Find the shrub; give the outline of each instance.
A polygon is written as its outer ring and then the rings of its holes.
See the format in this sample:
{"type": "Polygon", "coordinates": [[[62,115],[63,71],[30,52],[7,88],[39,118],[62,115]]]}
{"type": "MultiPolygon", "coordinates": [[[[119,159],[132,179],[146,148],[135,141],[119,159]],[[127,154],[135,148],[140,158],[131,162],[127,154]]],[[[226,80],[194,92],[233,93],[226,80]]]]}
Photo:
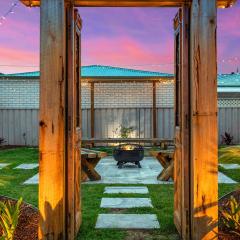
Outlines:
{"type": "Polygon", "coordinates": [[[20,198],[16,204],[13,204],[9,201],[5,202],[7,203],[1,202],[0,203],[0,225],[2,229],[2,237],[0,237],[1,240],[13,240],[15,231],[18,224],[18,220],[20,215],[20,207],[22,203],[22,198],[20,198]]]}
{"type": "Polygon", "coordinates": [[[223,218],[222,218],[224,225],[231,233],[235,233],[236,235],[240,236],[240,205],[232,195],[223,209],[220,210],[223,218]]]}
{"type": "Polygon", "coordinates": [[[0,146],[4,144],[6,141],[4,140],[5,139],[0,137],[0,146]]]}
{"type": "Polygon", "coordinates": [[[227,145],[231,145],[232,144],[233,136],[230,135],[232,134],[225,132],[225,134],[220,136],[222,137],[222,142],[226,144],[227,145]]]}
{"type": "Polygon", "coordinates": [[[122,138],[128,138],[133,131],[134,131],[134,127],[126,127],[123,125],[121,125],[113,131],[116,135],[117,134],[122,138]]]}

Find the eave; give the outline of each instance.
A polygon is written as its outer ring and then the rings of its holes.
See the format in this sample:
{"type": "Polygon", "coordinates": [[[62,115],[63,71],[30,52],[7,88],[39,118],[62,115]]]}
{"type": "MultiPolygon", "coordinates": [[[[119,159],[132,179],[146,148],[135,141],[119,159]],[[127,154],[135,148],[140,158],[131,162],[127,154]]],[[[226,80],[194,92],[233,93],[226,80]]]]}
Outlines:
{"type": "MultiPolygon", "coordinates": [[[[191,0],[140,0],[75,0],[75,6],[78,7],[179,7],[183,5],[184,4],[189,4],[193,1],[191,0]]],[[[237,0],[217,0],[219,9],[220,8],[226,8],[232,6],[236,3],[237,0]]],[[[21,0],[21,2],[25,5],[29,7],[35,7],[40,6],[40,0],[21,0]]]]}

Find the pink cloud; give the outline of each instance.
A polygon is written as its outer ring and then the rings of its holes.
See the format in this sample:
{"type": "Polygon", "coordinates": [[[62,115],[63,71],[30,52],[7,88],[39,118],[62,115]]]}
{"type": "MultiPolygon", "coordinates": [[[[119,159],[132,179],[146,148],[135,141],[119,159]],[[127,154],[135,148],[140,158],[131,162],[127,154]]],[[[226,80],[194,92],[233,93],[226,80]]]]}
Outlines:
{"type": "Polygon", "coordinates": [[[166,42],[163,44],[146,44],[129,37],[126,36],[122,37],[102,37],[91,39],[86,39],[83,43],[83,63],[87,65],[92,64],[101,64],[117,66],[117,65],[128,66],[138,65],[142,68],[147,69],[151,68],[151,69],[159,70],[159,68],[164,70],[167,68],[168,70],[173,68],[166,65],[158,66],[148,66],[151,64],[155,64],[159,63],[166,64],[172,62],[173,50],[173,45],[171,41],[166,42]]]}
{"type": "Polygon", "coordinates": [[[12,48],[0,46],[1,57],[0,62],[0,72],[9,73],[13,72],[17,72],[34,71],[40,69],[37,67],[31,67],[29,68],[25,66],[39,66],[39,57],[38,53],[32,51],[28,51],[19,49],[12,48]],[[10,67],[7,66],[10,65],[10,67]]]}

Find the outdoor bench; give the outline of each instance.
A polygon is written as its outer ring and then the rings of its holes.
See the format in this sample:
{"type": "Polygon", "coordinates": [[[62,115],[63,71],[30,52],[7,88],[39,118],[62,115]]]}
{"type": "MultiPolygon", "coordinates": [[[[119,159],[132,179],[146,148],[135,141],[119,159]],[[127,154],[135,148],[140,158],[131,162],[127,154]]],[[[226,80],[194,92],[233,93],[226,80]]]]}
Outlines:
{"type": "Polygon", "coordinates": [[[165,149],[150,151],[150,154],[157,159],[162,166],[163,168],[162,172],[158,175],[157,179],[161,181],[167,181],[171,178],[174,179],[174,148],[168,148],[170,149],[165,149]]]}
{"type": "Polygon", "coordinates": [[[175,142],[171,139],[150,138],[104,138],[100,139],[96,138],[90,138],[85,139],[81,139],[83,140],[81,141],[83,144],[91,146],[91,145],[99,143],[108,143],[112,144],[117,143],[138,143],[138,144],[142,143],[142,144],[146,143],[150,143],[156,146],[160,146],[161,148],[166,149],[169,145],[173,145],[174,143],[175,142]]]}
{"type": "Polygon", "coordinates": [[[95,169],[96,166],[101,159],[102,158],[107,156],[107,154],[108,153],[104,152],[82,148],[81,151],[81,170],[82,168],[81,175],[82,181],[86,181],[88,179],[92,181],[94,181],[101,180],[101,176],[99,174],[95,169]]]}

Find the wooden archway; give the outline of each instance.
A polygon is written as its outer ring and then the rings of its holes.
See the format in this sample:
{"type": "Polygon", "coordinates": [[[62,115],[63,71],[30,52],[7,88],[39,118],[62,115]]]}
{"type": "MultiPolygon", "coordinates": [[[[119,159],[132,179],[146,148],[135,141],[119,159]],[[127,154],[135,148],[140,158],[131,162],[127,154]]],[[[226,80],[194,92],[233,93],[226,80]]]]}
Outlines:
{"type": "Polygon", "coordinates": [[[27,6],[41,6],[41,15],[40,92],[40,118],[39,122],[40,134],[40,158],[39,208],[41,216],[39,231],[39,239],[73,239],[79,229],[81,222],[81,205],[79,150],[77,143],[82,139],[78,133],[79,127],[76,118],[79,111],[76,107],[78,95],[76,84],[79,84],[78,73],[76,66],[79,57],[76,48],[80,35],[81,22],[74,11],[75,6],[112,7],[178,7],[182,9],[179,44],[179,66],[178,73],[180,81],[179,93],[181,97],[179,99],[180,118],[176,138],[177,147],[175,172],[177,176],[175,183],[175,200],[174,219],[179,232],[184,239],[216,239],[218,218],[218,191],[217,174],[218,170],[217,149],[217,72],[216,49],[216,14],[217,7],[228,7],[234,4],[235,0],[131,0],[20,0],[27,6]]]}

